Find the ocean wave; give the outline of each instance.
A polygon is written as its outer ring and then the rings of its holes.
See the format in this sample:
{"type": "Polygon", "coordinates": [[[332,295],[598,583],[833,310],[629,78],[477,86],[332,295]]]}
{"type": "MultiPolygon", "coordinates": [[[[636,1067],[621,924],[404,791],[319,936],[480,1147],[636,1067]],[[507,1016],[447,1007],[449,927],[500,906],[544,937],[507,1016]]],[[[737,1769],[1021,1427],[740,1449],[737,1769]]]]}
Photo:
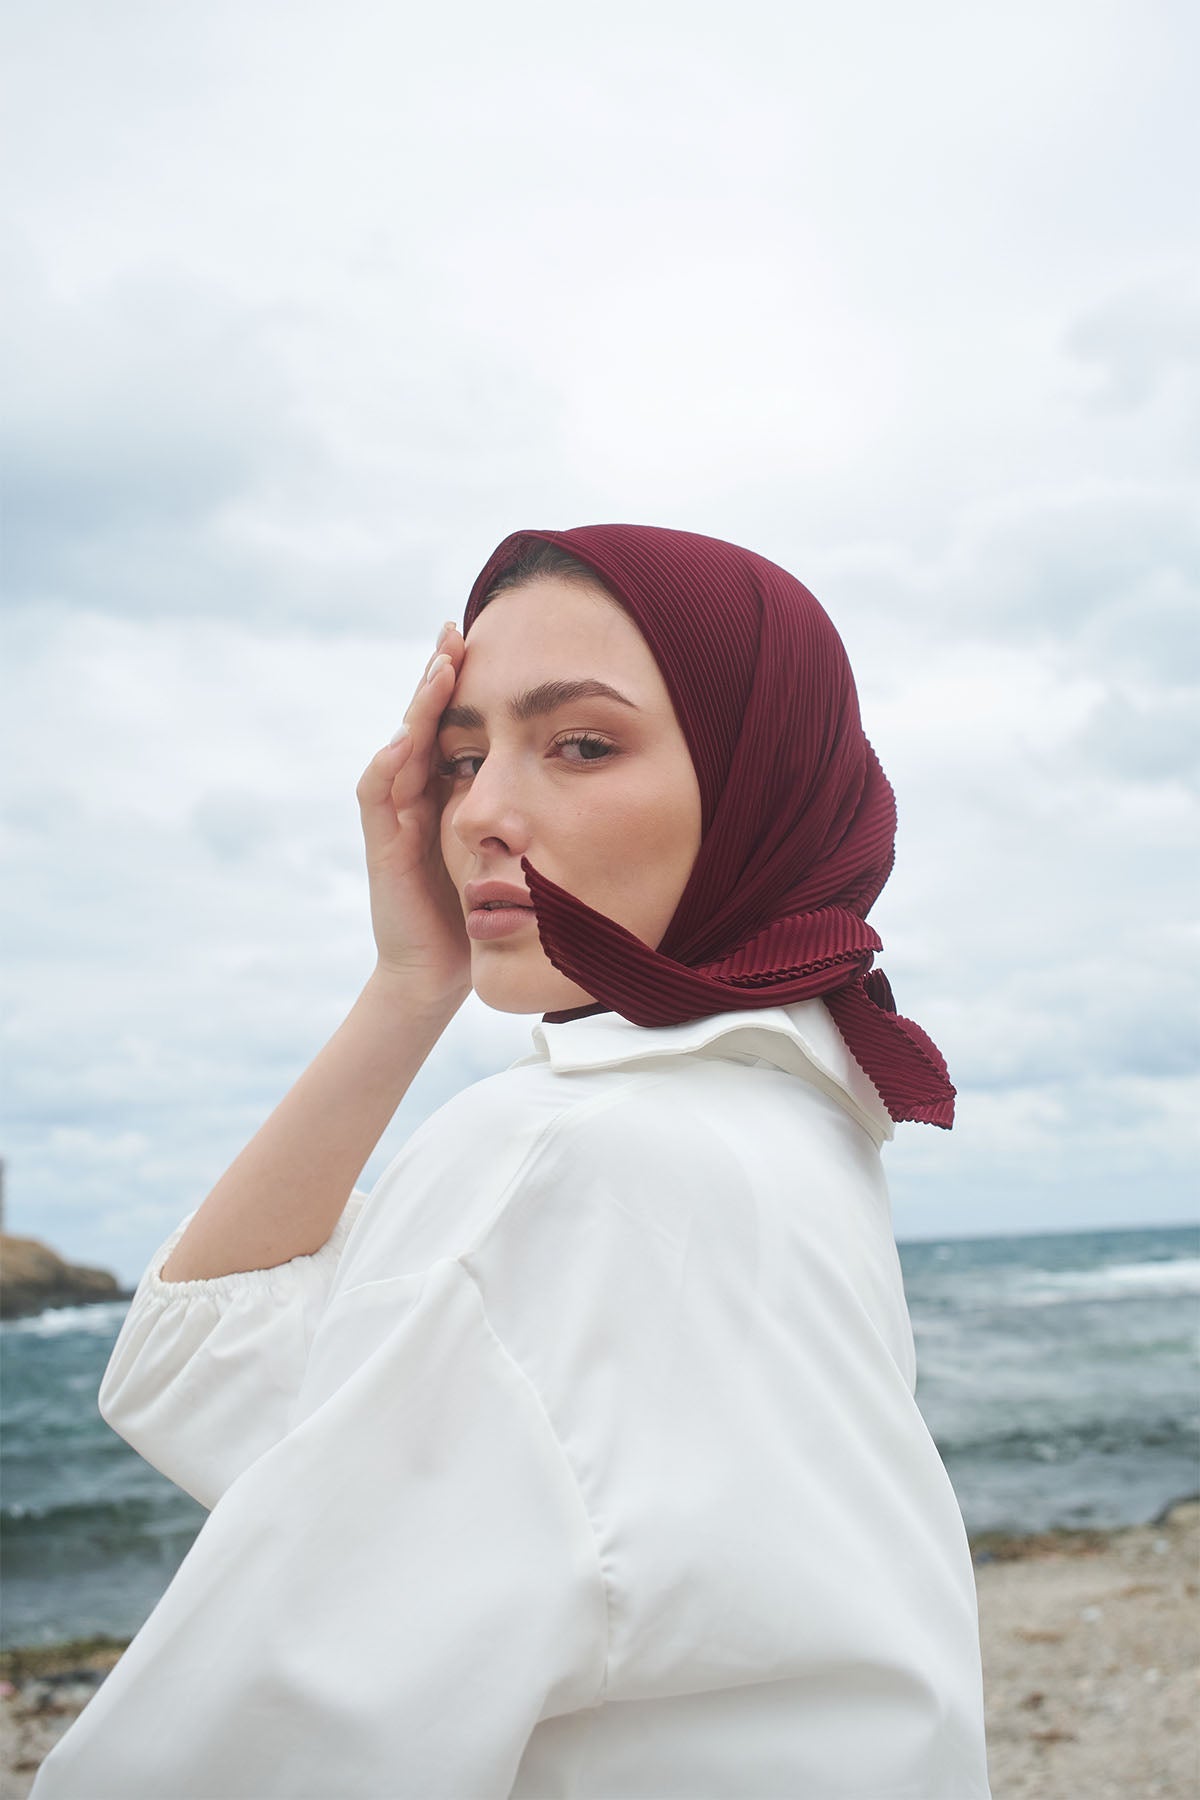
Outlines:
{"type": "Polygon", "coordinates": [[[57,1526],[75,1530],[84,1530],[115,1525],[122,1527],[135,1523],[140,1529],[151,1523],[166,1510],[162,1501],[154,1497],[131,1496],[112,1501],[92,1500],[67,1501],[43,1507],[12,1502],[0,1507],[0,1516],[6,1535],[11,1531],[36,1530],[42,1532],[57,1526]]]}
{"type": "Polygon", "coordinates": [[[7,1320],[0,1323],[0,1334],[41,1338],[55,1338],[71,1333],[105,1336],[114,1336],[128,1311],[129,1301],[124,1300],[52,1308],[27,1317],[7,1320]]]}
{"type": "Polygon", "coordinates": [[[0,1563],[6,1580],[18,1575],[50,1573],[53,1569],[99,1566],[116,1557],[154,1565],[181,1558],[203,1522],[204,1513],[191,1502],[168,1495],[160,1501],[132,1497],[117,1501],[80,1501],[42,1507],[9,1503],[0,1510],[0,1563]]]}
{"type": "Polygon", "coordinates": [[[1089,1299],[1187,1298],[1200,1296],[1200,1257],[1135,1263],[1117,1263],[1086,1269],[1032,1272],[1018,1296],[1008,1297],[1026,1305],[1054,1305],[1089,1299]]]}
{"type": "Polygon", "coordinates": [[[1081,1420],[1049,1430],[1037,1427],[985,1433],[937,1434],[937,1449],[947,1463],[971,1459],[990,1463],[1069,1462],[1074,1458],[1093,1455],[1124,1457],[1137,1452],[1168,1453],[1180,1452],[1194,1459],[1200,1438],[1197,1421],[1172,1415],[1153,1417],[1136,1415],[1121,1419],[1112,1418],[1081,1420]]]}

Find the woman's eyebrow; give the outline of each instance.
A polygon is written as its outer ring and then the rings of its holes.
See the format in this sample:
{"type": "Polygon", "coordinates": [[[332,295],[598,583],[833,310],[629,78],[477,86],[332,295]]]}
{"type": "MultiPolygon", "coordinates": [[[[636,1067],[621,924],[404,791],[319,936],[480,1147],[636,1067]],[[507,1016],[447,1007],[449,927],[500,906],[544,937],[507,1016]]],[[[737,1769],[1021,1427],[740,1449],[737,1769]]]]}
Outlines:
{"type": "MultiPolygon", "coordinates": [[[[582,699],[595,698],[612,699],[637,711],[635,703],[606,683],[591,678],[578,680],[554,680],[545,682],[513,696],[508,703],[508,712],[515,721],[523,723],[552,713],[565,705],[582,699]]],[[[483,729],[486,722],[483,714],[475,707],[458,705],[447,708],[441,716],[438,729],[483,729]]]]}

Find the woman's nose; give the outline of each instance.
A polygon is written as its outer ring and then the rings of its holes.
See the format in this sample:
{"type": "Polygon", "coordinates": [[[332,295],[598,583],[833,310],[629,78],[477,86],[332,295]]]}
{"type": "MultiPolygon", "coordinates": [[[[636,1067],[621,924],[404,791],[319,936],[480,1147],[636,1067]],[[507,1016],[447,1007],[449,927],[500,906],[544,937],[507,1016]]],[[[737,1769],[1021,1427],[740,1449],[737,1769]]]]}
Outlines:
{"type": "Polygon", "coordinates": [[[529,846],[529,831],[513,768],[493,752],[488,754],[453,806],[452,828],[465,846],[474,851],[489,847],[502,847],[510,854],[522,854],[529,846]]]}

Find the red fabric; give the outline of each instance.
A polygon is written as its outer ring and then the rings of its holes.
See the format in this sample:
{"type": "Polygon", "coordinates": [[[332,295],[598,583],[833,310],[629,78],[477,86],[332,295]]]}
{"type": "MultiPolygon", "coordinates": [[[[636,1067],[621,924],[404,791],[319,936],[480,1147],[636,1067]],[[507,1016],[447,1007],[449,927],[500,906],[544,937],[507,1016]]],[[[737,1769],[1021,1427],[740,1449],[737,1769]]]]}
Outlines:
{"type": "Polygon", "coordinates": [[[469,629],[489,590],[531,538],[557,544],[595,571],[635,619],[661,669],[696,769],[702,801],[703,841],[679,906],[657,951],[557,886],[522,859],[544,950],[553,965],[597,999],[597,1006],[548,1016],[552,1020],[612,1009],[640,1026],[660,1026],[731,1010],[786,1005],[821,995],[858,1061],[875,1083],[893,1119],[952,1125],[954,1094],[941,1053],[919,1026],[897,1015],[886,978],[870,967],[881,940],[864,920],[893,866],[895,796],[862,729],[854,681],[842,643],[820,604],[798,580],[763,557],[716,539],[653,527],[607,525],[512,534],[495,551],[473,585],[463,626],[469,629]]]}

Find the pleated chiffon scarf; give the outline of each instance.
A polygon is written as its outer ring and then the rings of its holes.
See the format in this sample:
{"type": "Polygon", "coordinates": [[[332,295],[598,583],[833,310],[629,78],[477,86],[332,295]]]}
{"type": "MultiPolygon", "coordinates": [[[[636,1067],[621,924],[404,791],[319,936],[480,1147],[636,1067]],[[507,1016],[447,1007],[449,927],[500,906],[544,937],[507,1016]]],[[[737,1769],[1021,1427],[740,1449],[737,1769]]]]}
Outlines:
{"type": "Polygon", "coordinates": [[[664,1026],[731,1010],[780,1006],[820,996],[893,1118],[951,1126],[955,1092],[939,1049],[917,1024],[897,1014],[888,979],[871,965],[882,941],[865,919],[893,867],[896,815],[893,791],[862,729],[855,685],[842,642],[821,605],[796,578],[761,556],[721,540],[657,527],[604,525],[513,533],[498,546],[472,587],[463,624],[467,632],[496,585],[535,540],[557,545],[593,571],[639,626],[662,672],[695,767],[702,803],[702,840],[694,867],[666,933],[656,950],[546,878],[522,858],[543,950],[556,968],[596,998],[593,1006],[545,1016],[553,1021],[611,1009],[640,1026],[664,1026]]]}

